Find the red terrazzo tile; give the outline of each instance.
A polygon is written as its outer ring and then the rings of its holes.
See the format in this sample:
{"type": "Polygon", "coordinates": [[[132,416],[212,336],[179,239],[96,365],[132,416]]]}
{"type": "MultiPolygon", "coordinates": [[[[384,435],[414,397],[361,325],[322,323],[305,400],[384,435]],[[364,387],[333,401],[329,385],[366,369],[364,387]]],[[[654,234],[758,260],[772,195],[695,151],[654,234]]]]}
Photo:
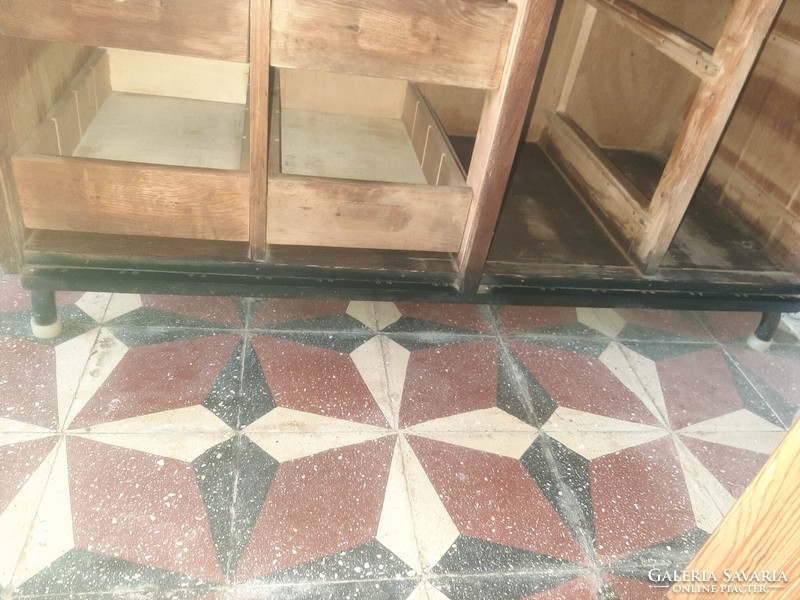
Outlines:
{"type": "Polygon", "coordinates": [[[560,406],[622,420],[650,425],[659,425],[658,421],[635,394],[628,389],[599,359],[569,351],[519,342],[510,342],[509,347],[520,359],[529,371],[560,406]]]}
{"type": "Polygon", "coordinates": [[[57,390],[55,348],[33,341],[11,337],[0,337],[0,417],[53,429],[58,428],[57,390]]]}
{"type": "Polygon", "coordinates": [[[76,547],[150,566],[194,576],[210,582],[220,582],[223,578],[209,527],[205,508],[196,483],[195,474],[191,464],[136,451],[78,438],[67,440],[70,487],[70,498],[76,547]]]}
{"type": "Polygon", "coordinates": [[[260,577],[366,543],[376,535],[384,499],[387,480],[395,442],[394,435],[378,440],[336,449],[284,463],[279,468],[247,546],[238,564],[235,577],[238,582],[260,577]]]}
{"type": "Polygon", "coordinates": [[[251,341],[277,405],[302,411],[379,426],[386,426],[386,419],[378,406],[349,356],[339,352],[265,336],[254,336],[251,341]]]}
{"type": "Polygon", "coordinates": [[[408,436],[409,442],[447,510],[461,534],[578,563],[583,562],[585,558],[576,540],[547,500],[544,494],[517,460],[413,436],[408,436]]]}
{"type": "Polygon", "coordinates": [[[671,425],[675,429],[680,429],[689,425],[729,413],[741,408],[742,404],[724,355],[719,348],[713,347],[663,360],[657,363],[657,367],[671,425]]]}
{"type": "Polygon", "coordinates": [[[124,357],[72,423],[73,428],[87,427],[95,424],[201,404],[240,340],[237,335],[219,335],[128,349],[124,357]]]}
{"type": "Polygon", "coordinates": [[[141,295],[142,307],[144,307],[202,320],[233,326],[243,325],[243,319],[237,308],[237,298],[225,296],[189,296],[167,295],[141,295]]]}
{"type": "Polygon", "coordinates": [[[301,299],[293,298],[289,299],[268,299],[258,300],[252,311],[250,322],[251,326],[268,326],[345,313],[349,305],[349,301],[329,300],[301,299]]]}
{"type": "Polygon", "coordinates": [[[493,329],[481,313],[478,306],[467,304],[412,303],[398,302],[396,306],[402,315],[406,317],[479,333],[492,333],[493,329]]]}
{"type": "Polygon", "coordinates": [[[597,458],[590,462],[590,487],[595,522],[597,555],[611,560],[631,554],[641,549],[670,539],[694,527],[695,521],[682,469],[670,439],[661,439],[597,458]]]}
{"type": "Polygon", "coordinates": [[[578,323],[576,309],[571,307],[529,306],[503,306],[498,309],[500,320],[500,328],[503,333],[520,333],[529,332],[548,327],[578,323]]]}
{"type": "Polygon", "coordinates": [[[456,414],[495,406],[496,400],[498,343],[494,340],[451,344],[414,351],[409,358],[400,413],[400,427],[406,427],[418,423],[456,414]]]}

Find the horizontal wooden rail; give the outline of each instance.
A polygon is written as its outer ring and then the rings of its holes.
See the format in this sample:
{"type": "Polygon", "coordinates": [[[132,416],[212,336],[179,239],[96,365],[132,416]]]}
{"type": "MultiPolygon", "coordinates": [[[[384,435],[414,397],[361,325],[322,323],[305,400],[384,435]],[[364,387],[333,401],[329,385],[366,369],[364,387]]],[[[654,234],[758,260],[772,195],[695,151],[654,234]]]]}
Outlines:
{"type": "Polygon", "coordinates": [[[699,77],[707,78],[716,76],[720,69],[713,56],[713,50],[694,37],[627,0],[585,0],[590,4],[622,26],[635,34],[650,44],[657,50],[699,77]]]}
{"type": "Polygon", "coordinates": [[[272,0],[271,53],[272,66],[402,79],[486,89],[498,87],[506,56],[516,13],[514,3],[497,0],[432,2],[428,0],[383,0],[378,3],[368,0],[272,0]]]}
{"type": "Polygon", "coordinates": [[[631,182],[611,161],[587,134],[568,116],[562,113],[549,113],[547,129],[544,134],[544,148],[548,156],[579,191],[583,200],[612,234],[624,250],[629,250],[632,241],[641,235],[649,202],[631,182]]]}

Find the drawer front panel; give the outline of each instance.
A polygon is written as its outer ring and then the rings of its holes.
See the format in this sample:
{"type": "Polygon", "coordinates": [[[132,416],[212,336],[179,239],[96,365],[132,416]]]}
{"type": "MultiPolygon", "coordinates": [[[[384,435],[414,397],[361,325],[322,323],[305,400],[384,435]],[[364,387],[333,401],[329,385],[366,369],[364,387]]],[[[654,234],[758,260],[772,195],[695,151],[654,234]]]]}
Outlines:
{"type": "Polygon", "coordinates": [[[102,233],[236,241],[246,241],[249,236],[248,204],[249,178],[246,172],[149,165],[75,158],[28,155],[13,157],[13,169],[26,227],[33,228],[102,233]]]}
{"type": "Polygon", "coordinates": [[[274,244],[449,252],[457,251],[460,245],[472,193],[469,188],[395,184],[284,176],[278,176],[269,180],[267,243],[274,244]]]}
{"type": "Polygon", "coordinates": [[[154,0],[96,0],[89,2],[78,2],[74,0],[49,0],[45,2],[28,0],[5,0],[0,11],[0,30],[4,35],[36,38],[95,46],[107,46],[194,56],[244,62],[248,61],[249,0],[154,0]]]}
{"type": "Polygon", "coordinates": [[[274,66],[393,78],[485,89],[498,87],[516,13],[514,4],[498,0],[272,0],[271,62],[274,66]]]}

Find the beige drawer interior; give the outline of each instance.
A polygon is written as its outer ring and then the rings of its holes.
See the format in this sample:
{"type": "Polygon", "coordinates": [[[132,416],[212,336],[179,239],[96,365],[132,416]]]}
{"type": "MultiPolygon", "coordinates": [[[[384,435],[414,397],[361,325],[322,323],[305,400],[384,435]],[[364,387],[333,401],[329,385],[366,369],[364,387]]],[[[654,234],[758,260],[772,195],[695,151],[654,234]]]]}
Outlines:
{"type": "Polygon", "coordinates": [[[97,50],[12,161],[26,227],[42,229],[244,241],[248,239],[248,173],[240,167],[247,155],[246,118],[247,65],[126,50],[97,50]]]}
{"type": "Polygon", "coordinates": [[[281,70],[273,99],[267,217],[267,238],[269,244],[283,244],[453,252],[460,244],[472,191],[466,186],[464,172],[434,114],[415,86],[404,81],[294,70],[281,70]]]}

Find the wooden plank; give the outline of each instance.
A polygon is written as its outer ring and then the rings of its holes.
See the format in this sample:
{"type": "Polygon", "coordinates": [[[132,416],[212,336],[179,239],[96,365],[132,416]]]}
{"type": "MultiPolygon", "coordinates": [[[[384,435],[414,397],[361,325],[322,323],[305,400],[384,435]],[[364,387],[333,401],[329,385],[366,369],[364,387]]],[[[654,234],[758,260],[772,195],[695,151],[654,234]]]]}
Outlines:
{"type": "Polygon", "coordinates": [[[699,77],[710,78],[715,77],[721,68],[712,55],[713,50],[700,41],[649,12],[637,6],[628,0],[585,0],[597,9],[602,11],[620,25],[631,31],[649,43],[656,49],[699,77]]]}
{"type": "Polygon", "coordinates": [[[247,100],[248,76],[248,64],[201,58],[122,49],[108,48],[107,52],[110,66],[110,78],[111,88],[115,91],[186,98],[219,102],[245,104],[247,100]]]}
{"type": "Polygon", "coordinates": [[[80,142],[81,138],[81,133],[79,114],[76,96],[70,88],[65,93],[48,114],[48,118],[51,119],[55,126],[60,155],[71,155],[80,142]]]}
{"type": "Polygon", "coordinates": [[[627,248],[631,240],[638,236],[643,226],[648,201],[642,194],[587,135],[567,115],[551,113],[548,120],[549,126],[545,133],[545,150],[550,158],[578,191],[581,198],[599,218],[623,249],[627,248]]]}
{"type": "Polygon", "coordinates": [[[96,57],[90,68],[94,82],[97,110],[103,104],[112,90],[110,80],[110,65],[107,52],[103,51],[99,51],[96,57]]]}
{"type": "Polygon", "coordinates": [[[423,158],[420,162],[425,179],[431,185],[466,186],[466,174],[459,162],[446,134],[431,107],[416,86],[412,84],[408,88],[417,102],[416,121],[418,126],[424,127],[428,130],[426,147],[423,158]]]}
{"type": "Polygon", "coordinates": [[[435,251],[444,252],[452,251],[459,247],[471,195],[469,188],[455,188],[440,186],[389,184],[316,178],[280,176],[270,178],[268,238],[272,244],[307,245],[332,247],[435,251]]]}
{"type": "Polygon", "coordinates": [[[722,68],[715,78],[702,80],[654,195],[644,230],[635,245],[634,252],[647,272],[653,272],[661,262],[680,223],[697,186],[710,161],[752,66],[783,0],[743,0],[736,3],[726,22],[721,39],[714,53],[714,60],[722,68]]]}
{"type": "Polygon", "coordinates": [[[266,223],[268,218],[267,209],[267,184],[270,101],[270,72],[269,68],[270,54],[270,0],[250,0],[250,35],[249,39],[250,57],[249,106],[250,115],[249,124],[250,154],[249,176],[250,180],[249,193],[249,234],[251,259],[264,260],[267,254],[266,223]]]}
{"type": "Polygon", "coordinates": [[[220,171],[182,167],[166,167],[133,163],[123,163],[66,157],[30,156],[13,156],[13,168],[26,226],[32,228],[203,239],[242,241],[248,239],[247,200],[248,176],[240,171],[220,171]]]}
{"type": "Polygon", "coordinates": [[[336,114],[356,114],[367,116],[385,118],[400,118],[402,112],[407,84],[405,81],[334,73],[327,73],[283,68],[280,72],[281,80],[281,103],[284,108],[336,114]]]}
{"type": "Polygon", "coordinates": [[[800,529],[791,525],[800,520],[800,423],[796,423],[685,570],[708,574],[713,572],[719,580],[715,591],[699,591],[695,593],[672,590],[667,595],[670,600],[710,600],[725,596],[751,600],[767,597],[771,600],[791,600],[797,598],[797,585],[800,580],[800,529]],[[768,571],[778,579],[782,573],[786,581],[765,584],[770,590],[732,593],[721,592],[725,570],[750,573],[768,571]]]}
{"type": "Polygon", "coordinates": [[[81,47],[60,45],[0,36],[0,142],[0,220],[0,269],[7,273],[16,272],[22,263],[22,248],[25,231],[13,176],[10,157],[36,129],[42,119],[89,56],[91,50],[81,47]],[[50,64],[53,57],[59,57],[57,64],[50,64]]]}
{"type": "Polygon", "coordinates": [[[282,113],[281,98],[281,77],[280,73],[277,69],[273,75],[269,124],[268,155],[268,172],[269,176],[280,174],[282,170],[282,161],[281,146],[282,142],[281,129],[281,117],[282,113]]]}
{"type": "Polygon", "coordinates": [[[4,0],[0,16],[0,35],[26,37],[96,46],[108,46],[243,62],[248,61],[248,0],[231,0],[224,2],[213,0],[143,0],[76,2],[72,0],[50,0],[45,4],[28,0],[4,0]]]}
{"type": "Polygon", "coordinates": [[[473,191],[473,198],[462,243],[458,253],[459,287],[462,291],[472,292],[477,290],[488,253],[533,89],[556,4],[554,0],[518,0],[517,15],[499,89],[489,92],[485,103],[468,173],[467,183],[473,191]]]}
{"type": "Polygon", "coordinates": [[[24,255],[27,263],[40,265],[73,264],[84,266],[89,262],[96,266],[112,264],[122,265],[139,262],[138,268],[145,268],[147,261],[157,261],[161,264],[168,263],[178,264],[201,263],[207,266],[209,262],[229,263],[234,262],[245,263],[248,259],[249,245],[245,242],[168,238],[134,235],[104,234],[36,229],[30,231],[24,246],[24,255]]]}
{"type": "Polygon", "coordinates": [[[474,88],[495,88],[499,84],[515,14],[513,3],[496,0],[451,0],[447,2],[431,2],[427,0],[383,0],[378,4],[370,0],[274,0],[272,16],[272,62],[274,66],[396,78],[474,88]]]}
{"type": "Polygon", "coordinates": [[[577,10],[580,17],[578,26],[569,62],[567,66],[560,94],[556,103],[555,108],[556,112],[565,112],[583,60],[584,55],[591,31],[594,24],[594,20],[598,10],[589,3],[580,2],[577,10]]]}

